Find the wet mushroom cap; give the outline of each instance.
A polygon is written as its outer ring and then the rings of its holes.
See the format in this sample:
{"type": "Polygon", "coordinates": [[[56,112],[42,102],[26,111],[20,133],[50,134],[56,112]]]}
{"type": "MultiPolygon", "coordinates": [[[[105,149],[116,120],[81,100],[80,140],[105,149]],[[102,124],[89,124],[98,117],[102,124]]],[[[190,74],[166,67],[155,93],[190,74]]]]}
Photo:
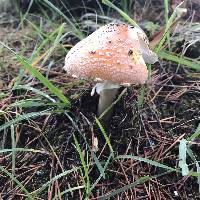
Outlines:
{"type": "Polygon", "coordinates": [[[143,84],[147,79],[148,75],[148,71],[141,52],[140,47],[139,39],[136,31],[131,27],[125,24],[109,24],[100,28],[96,31],[75,45],[68,53],[65,60],[65,64],[64,68],[69,75],[79,78],[90,79],[98,79],[103,81],[107,81],[118,84],[143,84]]]}

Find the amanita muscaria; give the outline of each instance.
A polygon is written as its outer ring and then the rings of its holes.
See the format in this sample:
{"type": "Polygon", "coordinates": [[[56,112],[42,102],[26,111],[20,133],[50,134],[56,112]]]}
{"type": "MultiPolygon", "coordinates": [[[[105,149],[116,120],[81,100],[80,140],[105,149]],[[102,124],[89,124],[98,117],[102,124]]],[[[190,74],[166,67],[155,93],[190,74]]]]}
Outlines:
{"type": "Polygon", "coordinates": [[[126,24],[112,23],[100,28],[74,46],[68,53],[65,59],[65,64],[64,68],[67,72],[70,75],[77,78],[94,80],[99,82],[94,87],[91,93],[92,96],[95,91],[100,95],[98,109],[98,115],[102,114],[105,109],[112,104],[116,97],[118,90],[121,86],[128,86],[132,84],[144,84],[148,77],[148,71],[145,63],[153,64],[158,60],[157,55],[149,49],[149,42],[145,33],[139,28],[130,26],[126,24]]]}

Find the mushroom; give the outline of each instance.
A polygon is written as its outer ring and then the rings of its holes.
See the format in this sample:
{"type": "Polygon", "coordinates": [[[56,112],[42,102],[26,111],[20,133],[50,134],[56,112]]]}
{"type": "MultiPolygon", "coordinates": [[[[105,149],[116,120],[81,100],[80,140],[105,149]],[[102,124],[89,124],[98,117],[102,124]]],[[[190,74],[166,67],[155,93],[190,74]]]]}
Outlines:
{"type": "Polygon", "coordinates": [[[101,115],[112,103],[115,99],[119,88],[122,86],[129,86],[132,84],[144,84],[148,77],[148,71],[145,63],[153,64],[158,60],[157,55],[149,49],[149,43],[146,35],[140,28],[127,25],[128,24],[111,23],[100,28],[74,46],[68,53],[65,59],[65,64],[64,68],[68,74],[76,78],[89,79],[99,81],[92,90],[91,95],[95,94],[95,90],[99,94],[98,115],[101,115]]]}

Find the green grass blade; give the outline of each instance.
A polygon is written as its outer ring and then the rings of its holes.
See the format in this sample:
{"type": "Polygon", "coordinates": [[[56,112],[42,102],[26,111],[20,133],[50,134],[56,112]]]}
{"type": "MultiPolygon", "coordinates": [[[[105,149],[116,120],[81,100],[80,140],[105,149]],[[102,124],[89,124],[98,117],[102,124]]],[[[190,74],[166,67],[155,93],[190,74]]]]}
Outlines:
{"type": "Polygon", "coordinates": [[[44,0],[45,3],[59,14],[69,23],[73,30],[75,34],[79,39],[83,39],[84,37],[83,33],[78,29],[76,27],[72,21],[59,9],[55,6],[50,1],[46,0],[44,0]]]}
{"type": "Polygon", "coordinates": [[[138,98],[138,108],[139,110],[143,107],[145,95],[146,86],[145,88],[144,84],[140,90],[138,98]]]}
{"type": "Polygon", "coordinates": [[[23,108],[38,107],[42,106],[46,106],[46,104],[41,101],[43,100],[39,99],[34,100],[30,99],[24,99],[26,100],[21,100],[17,101],[14,103],[9,105],[9,108],[16,107],[23,108]]]}
{"type": "Polygon", "coordinates": [[[117,102],[119,102],[123,95],[126,93],[127,89],[128,88],[125,88],[113,103],[109,106],[107,107],[109,108],[104,109],[106,110],[102,112],[104,113],[100,113],[102,114],[98,117],[99,120],[103,118],[104,115],[108,112],[109,112],[109,111],[113,106],[117,104],[117,102]]]}
{"type": "Polygon", "coordinates": [[[137,156],[131,155],[121,155],[119,156],[118,156],[114,159],[132,159],[140,161],[147,163],[156,167],[158,167],[168,170],[172,171],[176,171],[177,170],[173,168],[166,165],[160,163],[156,161],[151,160],[137,156]]]}
{"type": "Polygon", "coordinates": [[[189,176],[200,177],[200,172],[191,172],[190,171],[189,176]]]}
{"type": "Polygon", "coordinates": [[[181,141],[180,139],[179,150],[179,167],[181,168],[182,172],[182,176],[187,176],[189,174],[189,170],[188,166],[186,162],[187,154],[187,140],[183,139],[181,141]]]}
{"type": "Polygon", "coordinates": [[[170,29],[175,19],[176,19],[178,10],[182,3],[178,5],[174,10],[172,14],[168,20],[166,26],[164,33],[159,43],[155,49],[155,52],[158,53],[161,49],[166,40],[166,39],[169,34],[170,29]]]}
{"type": "Polygon", "coordinates": [[[56,107],[60,107],[64,108],[65,107],[65,103],[46,103],[41,99],[24,99],[26,100],[21,100],[14,102],[16,103],[10,104],[8,108],[17,107],[23,108],[38,107],[51,107],[49,108],[56,107]]]}
{"type": "Polygon", "coordinates": [[[99,160],[96,155],[97,154],[93,153],[94,160],[97,167],[100,173],[100,176],[101,174],[104,179],[105,179],[105,172],[103,171],[105,171],[100,162],[99,161],[99,160]]]}
{"type": "MultiPolygon", "coordinates": [[[[107,169],[108,165],[110,162],[113,156],[111,153],[107,160],[103,168],[104,173],[106,169],[107,169]]],[[[92,191],[98,183],[103,176],[103,174],[101,173],[98,178],[97,178],[95,182],[92,186],[90,190],[92,191]]]]}
{"type": "Polygon", "coordinates": [[[59,44],[60,46],[60,42],[62,37],[61,38],[63,31],[64,33],[64,24],[62,24],[59,28],[58,34],[57,35],[54,41],[53,45],[48,51],[46,54],[46,55],[43,61],[42,60],[42,65],[47,61],[52,53],[59,44]]]}
{"type": "Polygon", "coordinates": [[[18,186],[21,190],[22,191],[25,193],[28,198],[28,200],[34,200],[34,199],[22,184],[20,181],[19,181],[9,172],[0,165],[0,170],[3,172],[13,180],[18,186]]]}
{"type": "Polygon", "coordinates": [[[0,153],[16,152],[25,152],[40,153],[47,153],[45,151],[32,149],[20,148],[14,148],[10,149],[0,149],[0,153]]]}
{"type": "Polygon", "coordinates": [[[140,27],[139,26],[133,19],[128,16],[130,15],[128,15],[116,6],[111,2],[108,0],[102,0],[102,3],[112,8],[118,12],[127,22],[136,27],[140,27]]]}
{"type": "Polygon", "coordinates": [[[83,138],[85,143],[86,143],[87,147],[90,149],[91,152],[91,150],[90,146],[84,134],[82,134],[82,133],[75,121],[74,121],[70,115],[66,112],[65,113],[65,114],[71,122],[73,126],[78,132],[82,137],[83,138]]]}
{"type": "Polygon", "coordinates": [[[151,179],[151,177],[147,176],[143,176],[145,177],[142,177],[135,181],[135,182],[125,186],[112,192],[113,193],[108,194],[103,197],[100,197],[99,200],[102,200],[109,199],[114,196],[127,190],[133,188],[138,185],[142,184],[151,179]]]}
{"type": "Polygon", "coordinates": [[[183,65],[189,68],[195,69],[196,70],[200,70],[200,63],[194,62],[193,60],[193,62],[187,58],[182,56],[175,55],[165,51],[161,51],[157,53],[160,58],[170,61],[172,61],[179,64],[183,65]]]}
{"type": "Polygon", "coordinates": [[[85,187],[83,184],[82,186],[78,186],[76,187],[70,188],[62,192],[58,195],[55,195],[53,199],[51,200],[63,199],[61,197],[65,194],[71,192],[85,188],[85,187]]]}
{"type": "MultiPolygon", "coordinates": [[[[168,0],[164,0],[165,15],[165,19],[166,25],[166,27],[169,20],[169,5],[168,0]]],[[[166,35],[167,39],[168,47],[170,52],[171,47],[170,49],[170,35],[169,30],[166,35]]]]}
{"type": "Polygon", "coordinates": [[[35,50],[32,54],[30,60],[31,63],[33,63],[35,59],[39,54],[45,46],[47,44],[54,41],[55,37],[55,35],[59,32],[60,28],[60,25],[59,27],[55,29],[52,33],[49,34],[51,35],[46,35],[46,39],[42,40],[41,44],[36,48],[35,49],[35,50]]]}
{"type": "Polygon", "coordinates": [[[40,39],[41,38],[43,41],[44,39],[44,38],[48,37],[48,34],[43,33],[41,29],[41,27],[39,27],[31,21],[27,19],[26,18],[26,22],[28,22],[28,23],[36,32],[40,39]]]}
{"type": "MultiPolygon", "coordinates": [[[[194,154],[192,150],[188,144],[187,148],[187,152],[188,154],[195,164],[197,169],[197,173],[199,173],[200,171],[200,167],[195,155],[194,154]]],[[[197,179],[198,184],[199,188],[198,187],[199,193],[200,195],[200,176],[198,176],[197,179]]]]}
{"type": "Polygon", "coordinates": [[[44,97],[55,103],[55,100],[52,98],[47,94],[39,90],[28,85],[16,85],[18,86],[14,86],[13,89],[14,90],[25,90],[29,91],[29,90],[35,93],[36,94],[44,97]]]}
{"type": "Polygon", "coordinates": [[[187,77],[196,78],[200,79],[200,73],[187,73],[187,77]]]}
{"type": "Polygon", "coordinates": [[[114,151],[110,142],[110,140],[105,131],[99,120],[96,118],[95,119],[95,120],[103,135],[110,150],[110,151],[114,158],[114,151]]]}
{"type": "Polygon", "coordinates": [[[17,116],[16,118],[9,121],[0,126],[0,131],[1,131],[11,126],[12,125],[16,124],[21,121],[24,120],[28,120],[28,119],[40,116],[47,115],[51,114],[51,113],[45,110],[46,111],[37,112],[33,112],[26,114],[17,116]]]}
{"type": "MultiPolygon", "coordinates": [[[[199,195],[200,193],[200,176],[197,177],[198,187],[199,185],[198,189],[199,195]]],[[[200,167],[198,163],[196,163],[197,173],[199,173],[200,175],[200,167]]]]}
{"type": "Polygon", "coordinates": [[[65,176],[71,174],[69,173],[75,172],[79,169],[81,168],[79,167],[75,167],[71,169],[63,172],[58,175],[54,176],[51,180],[48,181],[44,184],[38,189],[30,193],[31,194],[33,194],[35,196],[42,192],[42,191],[48,187],[54,182],[59,179],[65,176]]]}
{"type": "Polygon", "coordinates": [[[25,20],[30,11],[32,5],[34,1],[35,0],[30,0],[29,3],[28,7],[26,12],[21,19],[20,23],[19,24],[17,29],[19,29],[20,26],[24,27],[23,26],[24,20],[25,20]]]}
{"type": "Polygon", "coordinates": [[[193,134],[187,138],[187,141],[191,141],[196,138],[199,137],[200,133],[200,124],[199,124],[194,134],[193,134]]]}
{"type": "Polygon", "coordinates": [[[74,139],[76,148],[79,154],[81,161],[84,171],[86,179],[86,193],[87,197],[89,197],[90,189],[90,185],[89,172],[88,168],[84,159],[84,157],[82,151],[78,142],[75,135],[73,134],[74,139]]]}
{"type": "Polygon", "coordinates": [[[14,149],[16,148],[16,144],[15,133],[14,127],[15,126],[11,125],[11,134],[12,146],[12,174],[14,177],[15,173],[16,159],[16,151],[13,150],[14,149]]]}
{"type": "Polygon", "coordinates": [[[52,93],[58,97],[62,102],[66,103],[66,106],[70,106],[70,102],[69,101],[57,87],[56,87],[46,78],[36,69],[23,58],[19,55],[6,45],[4,43],[0,42],[1,46],[2,45],[11,51],[21,63],[25,70],[26,68],[31,74],[32,75],[41,81],[51,92],[52,93]]]}

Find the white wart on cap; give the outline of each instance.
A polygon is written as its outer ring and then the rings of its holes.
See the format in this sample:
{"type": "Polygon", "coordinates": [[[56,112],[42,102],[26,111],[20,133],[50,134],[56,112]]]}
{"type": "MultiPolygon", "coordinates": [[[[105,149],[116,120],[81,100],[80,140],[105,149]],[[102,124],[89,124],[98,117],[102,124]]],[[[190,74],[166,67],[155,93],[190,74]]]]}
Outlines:
{"type": "Polygon", "coordinates": [[[143,84],[147,79],[148,75],[148,71],[145,62],[153,63],[157,60],[157,56],[150,50],[148,46],[148,42],[144,42],[145,35],[143,31],[137,28],[133,28],[125,24],[109,24],[100,28],[86,38],[81,41],[74,46],[68,53],[65,59],[65,64],[64,68],[68,74],[78,78],[91,79],[98,79],[103,81],[107,81],[118,85],[125,84],[143,84]]]}

